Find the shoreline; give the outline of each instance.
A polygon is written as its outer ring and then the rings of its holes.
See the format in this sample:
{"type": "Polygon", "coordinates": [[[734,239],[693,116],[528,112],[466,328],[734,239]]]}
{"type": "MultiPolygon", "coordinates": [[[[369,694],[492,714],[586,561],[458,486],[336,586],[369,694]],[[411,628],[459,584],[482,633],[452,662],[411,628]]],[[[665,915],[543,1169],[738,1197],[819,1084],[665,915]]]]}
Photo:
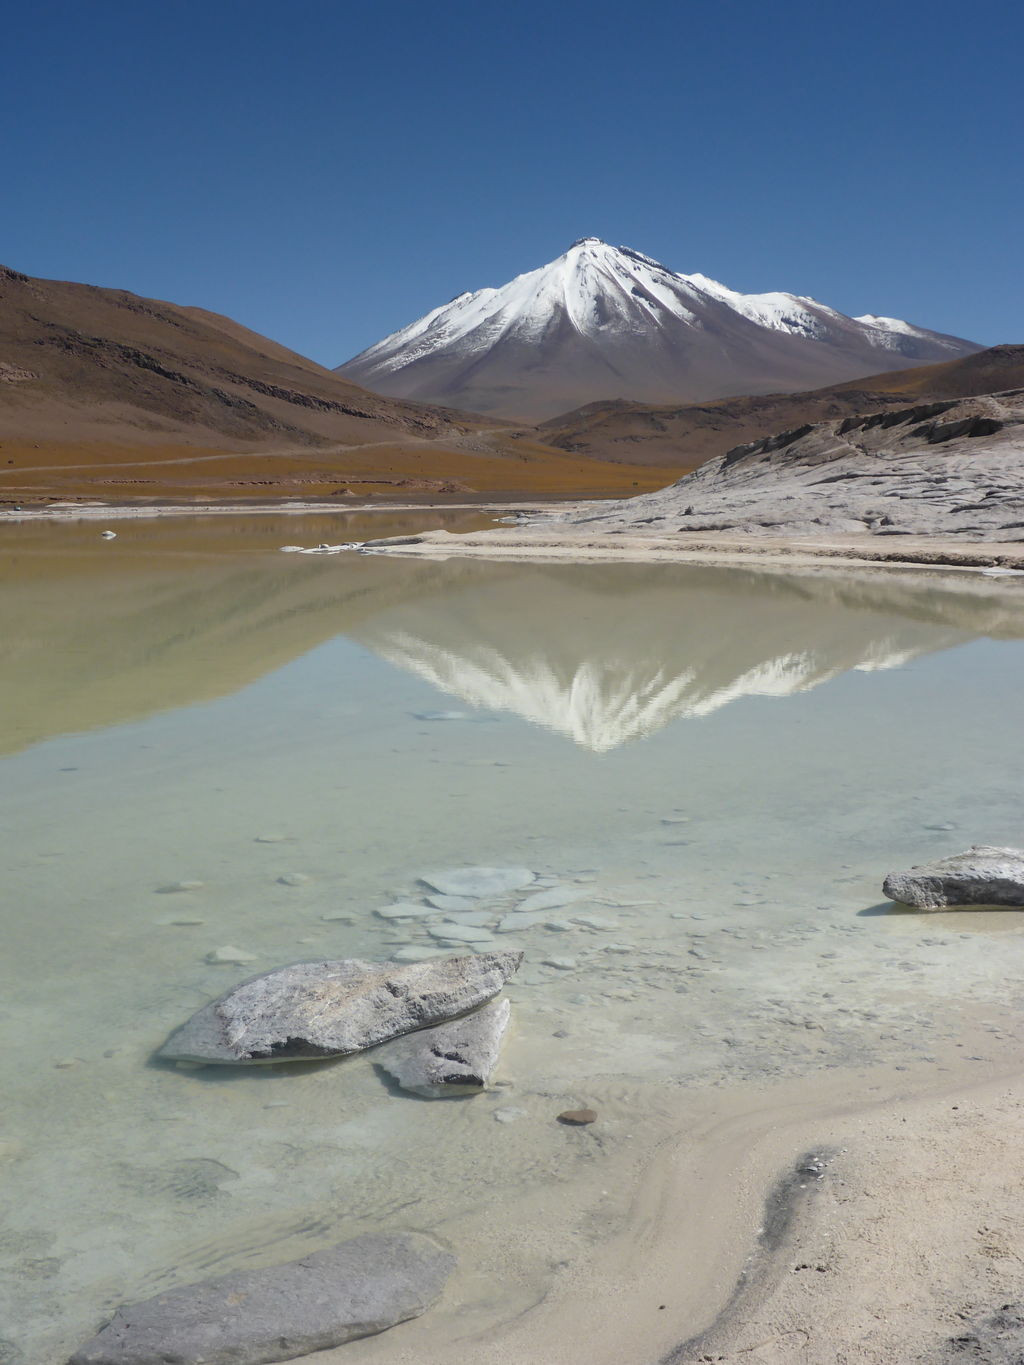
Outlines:
{"type": "Polygon", "coordinates": [[[494,1216],[484,1212],[433,1230],[456,1251],[472,1249],[475,1264],[459,1268],[448,1299],[415,1323],[322,1354],[326,1365],[451,1365],[456,1347],[461,1365],[691,1365],[711,1359],[725,1365],[926,1365],[938,1365],[967,1324],[984,1319],[1024,1291],[1018,1248],[1024,1229],[1013,1156],[1024,1130],[1020,1063],[993,1064],[981,1080],[946,1056],[948,1074],[926,1086],[891,1067],[810,1077],[773,1086],[689,1092],[678,1102],[679,1129],[630,1168],[619,1161],[585,1178],[583,1190],[541,1190],[500,1227],[509,1250],[494,1246],[494,1216]],[[494,1323],[487,1284],[509,1274],[524,1243],[536,1251],[531,1221],[552,1259],[548,1283],[521,1286],[509,1313],[494,1323]],[[618,1196],[625,1185],[624,1206],[612,1229],[595,1236],[586,1208],[600,1195],[618,1196]],[[568,1225],[568,1237],[546,1232],[545,1221],[568,1225]]]}
{"type": "Polygon", "coordinates": [[[484,500],[437,502],[353,502],[340,505],[337,501],[269,502],[116,504],[56,502],[39,506],[27,506],[19,510],[0,506],[0,523],[65,522],[119,520],[150,520],[165,517],[200,517],[224,515],[334,515],[340,518],[356,513],[421,512],[425,514],[455,511],[491,511],[508,513],[511,508],[540,513],[565,504],[511,498],[506,501],[484,500]]]}
{"type": "MultiPolygon", "coordinates": [[[[511,561],[723,564],[819,567],[830,562],[857,567],[990,571],[995,575],[1024,573],[1024,541],[968,541],[954,537],[912,536],[877,537],[850,534],[810,538],[784,537],[746,537],[714,532],[693,533],[685,539],[624,533],[597,535],[566,531],[557,522],[552,526],[534,525],[528,530],[511,526],[471,532],[436,530],[360,542],[352,548],[364,553],[418,556],[435,559],[461,557],[511,561]]],[[[340,518],[354,514],[407,513],[437,514],[456,511],[554,515],[592,504],[571,500],[509,498],[503,501],[494,499],[453,502],[353,502],[341,508],[335,501],[122,504],[57,502],[18,510],[0,506],[0,524],[63,523],[144,520],[181,517],[334,515],[340,518]]]]}
{"type": "Polygon", "coordinates": [[[686,540],[630,535],[595,536],[558,534],[544,528],[528,534],[511,528],[457,534],[441,530],[365,542],[360,547],[364,552],[419,555],[427,558],[468,557],[509,560],[605,562],[749,563],[753,561],[800,567],[831,561],[862,567],[927,568],[1000,571],[1011,574],[1024,572],[1024,542],[965,542],[950,538],[900,536],[884,546],[872,545],[869,537],[841,536],[809,540],[782,537],[754,539],[704,533],[686,540]]]}

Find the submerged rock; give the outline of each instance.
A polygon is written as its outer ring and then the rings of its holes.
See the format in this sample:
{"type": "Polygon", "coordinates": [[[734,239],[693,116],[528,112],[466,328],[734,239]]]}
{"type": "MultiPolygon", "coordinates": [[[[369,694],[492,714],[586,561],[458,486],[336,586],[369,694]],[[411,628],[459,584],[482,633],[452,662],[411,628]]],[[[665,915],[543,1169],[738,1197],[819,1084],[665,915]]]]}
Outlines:
{"type": "Polygon", "coordinates": [[[73,1356],[70,1365],[259,1365],[296,1358],[379,1332],[423,1313],[439,1298],[456,1258],[421,1233],[367,1234],[296,1261],[256,1271],[245,1271],[166,1292],[141,1303],[120,1308],[108,1326],[73,1356]]]}
{"type": "Polygon", "coordinates": [[[455,912],[470,911],[474,909],[476,904],[476,898],[436,894],[426,897],[429,904],[437,909],[448,913],[455,912]]]}
{"type": "Polygon", "coordinates": [[[596,1111],[590,1108],[564,1111],[557,1116],[557,1120],[562,1124],[580,1126],[587,1125],[596,1121],[598,1116],[596,1111]]]}
{"type": "Polygon", "coordinates": [[[530,913],[561,908],[586,897],[588,892],[581,887],[558,886],[539,891],[526,898],[517,908],[518,913],[530,913]]]}
{"type": "Polygon", "coordinates": [[[208,963],[216,965],[243,965],[257,961],[256,956],[242,949],[229,945],[225,945],[207,952],[204,960],[208,963]]]}
{"type": "Polygon", "coordinates": [[[379,1063],[405,1090],[432,1098],[455,1094],[468,1089],[479,1090],[486,1086],[493,1072],[510,1016],[510,1004],[506,998],[490,1003],[472,1014],[435,1028],[424,1030],[387,1046],[378,1055],[379,1063]]]}
{"type": "Polygon", "coordinates": [[[469,943],[491,943],[493,936],[488,928],[474,925],[448,922],[437,925],[428,926],[428,933],[434,938],[444,940],[469,943]]]}
{"type": "Polygon", "coordinates": [[[157,1054],[164,1059],[206,1063],[239,1064],[320,1058],[357,1052],[409,1032],[446,1021],[472,1010],[495,996],[522,961],[522,952],[491,952],[398,966],[373,964],[358,960],[304,962],[276,969],[238,985],[204,1007],[170,1037],[157,1054]]]}
{"type": "Polygon", "coordinates": [[[534,882],[535,876],[531,870],[520,867],[504,868],[482,867],[468,867],[425,874],[419,879],[434,890],[446,895],[476,898],[503,895],[530,885],[534,882]]]}
{"type": "Polygon", "coordinates": [[[987,846],[974,846],[966,852],[913,867],[909,870],[889,874],[883,884],[883,893],[892,900],[919,908],[932,909],[948,906],[977,905],[1024,907],[1024,850],[987,846]]]}

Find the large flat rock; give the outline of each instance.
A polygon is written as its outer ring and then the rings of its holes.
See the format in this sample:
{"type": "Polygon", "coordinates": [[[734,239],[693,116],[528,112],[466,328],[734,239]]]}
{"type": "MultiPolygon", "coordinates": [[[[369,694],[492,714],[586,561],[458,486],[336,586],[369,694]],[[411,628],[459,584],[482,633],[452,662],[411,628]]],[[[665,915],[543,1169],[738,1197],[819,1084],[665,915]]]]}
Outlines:
{"type": "Polygon", "coordinates": [[[481,1089],[486,1086],[494,1070],[510,1017],[510,1003],[506,998],[492,1002],[471,1014],[450,1023],[419,1032],[388,1045],[378,1056],[378,1063],[406,1090],[432,1099],[481,1089]]]}
{"type": "Polygon", "coordinates": [[[405,965],[367,963],[359,960],[315,961],[279,968],[244,982],[202,1008],[169,1038],[157,1054],[164,1059],[223,1064],[243,1064],[340,1056],[372,1047],[401,1035],[457,1018],[494,997],[521,963],[523,953],[508,951],[448,957],[405,965]]]}
{"type": "Polygon", "coordinates": [[[1024,850],[989,846],[974,846],[965,852],[887,875],[883,884],[883,893],[892,900],[919,908],[932,909],[948,906],[977,905],[1024,907],[1024,850]]]}
{"type": "Polygon", "coordinates": [[[73,1356],[69,1365],[253,1365],[290,1360],[384,1330],[421,1314],[437,1300],[455,1264],[454,1256],[420,1233],[367,1234],[296,1261],[261,1270],[242,1272],[170,1291],[136,1305],[121,1307],[105,1329],[73,1356]]]}

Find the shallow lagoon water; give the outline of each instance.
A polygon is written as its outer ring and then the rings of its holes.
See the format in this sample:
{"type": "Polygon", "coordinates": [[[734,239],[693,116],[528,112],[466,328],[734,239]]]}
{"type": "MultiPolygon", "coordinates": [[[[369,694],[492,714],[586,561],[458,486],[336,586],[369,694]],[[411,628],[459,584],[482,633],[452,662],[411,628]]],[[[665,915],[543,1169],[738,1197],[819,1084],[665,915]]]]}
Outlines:
{"type": "MultiPolygon", "coordinates": [[[[242,1265],[271,1263],[373,1227],[439,1229],[469,1266],[436,1313],[391,1335],[409,1346],[457,1312],[482,1331],[537,1299],[559,1265],[626,1215],[601,1189],[601,1168],[670,1134],[682,1099],[711,1089],[896,1065],[921,1084],[963,1036],[989,1038],[977,1065],[1016,1045],[1024,919],[1018,912],[912,915],[879,904],[885,871],[978,842],[1020,843],[1020,674],[1024,659],[1024,589],[964,574],[419,561],[350,555],[320,559],[278,554],[277,545],[349,539],[353,528],[270,518],[118,525],[117,541],[100,542],[98,525],[4,527],[0,567],[0,829],[4,874],[0,1232],[5,1360],[58,1363],[121,1301],[242,1265]],[[397,1092],[367,1055],[343,1062],[195,1072],[152,1064],[151,1053],[193,1009],[247,975],[305,957],[389,958],[404,947],[436,948],[438,922],[387,923],[374,910],[424,893],[416,879],[431,868],[522,863],[584,895],[523,933],[495,935],[527,956],[510,990],[515,1021],[494,1090],[473,1099],[426,1101],[397,1092]],[[560,1232],[515,1236],[500,1258],[477,1239],[538,1197],[559,1214],[560,1232]],[[569,1131],[554,1116],[585,1104],[600,1111],[593,1128],[569,1131]],[[247,966],[209,965],[205,954],[229,944],[253,959],[247,966]]],[[[345,1347],[345,1359],[371,1359],[383,1342],[345,1347]]],[[[518,897],[485,905],[495,924],[518,897]]]]}

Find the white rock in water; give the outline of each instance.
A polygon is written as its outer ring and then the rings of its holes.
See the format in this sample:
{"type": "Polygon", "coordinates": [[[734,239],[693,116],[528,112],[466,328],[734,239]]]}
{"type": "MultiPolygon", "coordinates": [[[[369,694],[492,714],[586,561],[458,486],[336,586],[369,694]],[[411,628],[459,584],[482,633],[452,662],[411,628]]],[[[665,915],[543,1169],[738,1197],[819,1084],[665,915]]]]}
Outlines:
{"type": "Polygon", "coordinates": [[[444,894],[477,898],[488,896],[500,896],[530,885],[535,879],[533,871],[520,867],[516,868],[470,867],[425,874],[419,879],[429,887],[444,894]]]}
{"type": "Polygon", "coordinates": [[[517,906],[517,913],[529,913],[560,908],[585,898],[588,892],[579,887],[562,886],[540,891],[529,896],[517,906]]]}
{"type": "Polygon", "coordinates": [[[244,965],[256,961],[256,956],[238,948],[228,945],[212,950],[206,954],[205,961],[212,964],[223,965],[244,965]]]}
{"type": "Polygon", "coordinates": [[[538,912],[534,914],[523,914],[517,911],[508,914],[501,918],[496,927],[498,932],[502,933],[517,932],[526,930],[545,921],[547,917],[546,912],[538,912]]]}
{"type": "Polygon", "coordinates": [[[456,1021],[418,1032],[389,1045],[376,1054],[375,1059],[405,1090],[432,1098],[456,1094],[468,1089],[479,1090],[487,1085],[493,1072],[510,1016],[510,1003],[501,998],[456,1021]]]}
{"type": "Polygon", "coordinates": [[[111,540],[117,537],[117,533],[110,530],[104,530],[101,534],[101,538],[107,540],[111,540]]]}
{"type": "Polygon", "coordinates": [[[596,930],[613,930],[619,927],[618,922],[608,918],[597,915],[577,915],[572,917],[575,924],[596,930]]]}
{"type": "Polygon", "coordinates": [[[379,1332],[423,1313],[438,1299],[456,1262],[452,1255],[422,1233],[367,1234],[283,1265],[244,1271],[165,1292],[152,1299],[120,1309],[96,1337],[73,1356],[70,1365],[250,1365],[294,1359],[379,1332]]]}
{"type": "Polygon", "coordinates": [[[157,894],[170,894],[190,892],[202,889],[205,884],[199,880],[183,880],[163,885],[157,889],[157,894]]]}
{"type": "Polygon", "coordinates": [[[443,923],[429,926],[428,931],[434,938],[452,941],[471,943],[491,942],[492,938],[490,930],[484,927],[451,923],[443,923]]]}
{"type": "Polygon", "coordinates": [[[578,964],[576,958],[559,956],[544,959],[542,965],[551,967],[560,970],[574,970],[578,964]]]}
{"type": "Polygon", "coordinates": [[[439,947],[407,945],[398,949],[392,956],[392,961],[398,963],[408,963],[419,962],[449,956],[449,950],[439,947]]]}
{"type": "Polygon", "coordinates": [[[444,912],[452,912],[469,911],[475,909],[475,898],[460,896],[448,896],[440,894],[436,894],[426,897],[429,904],[444,912]]]}
{"type": "Polygon", "coordinates": [[[966,852],[913,867],[907,871],[888,874],[883,885],[883,893],[892,900],[920,908],[931,909],[969,905],[1024,907],[1024,849],[974,845],[966,852]]]}
{"type": "Polygon", "coordinates": [[[436,917],[438,912],[435,908],[418,903],[402,902],[378,909],[374,913],[379,917],[387,920],[432,917],[436,917]]]}
{"type": "Polygon", "coordinates": [[[360,1051],[416,1029],[441,1023],[472,1010],[495,996],[522,961],[522,952],[492,952],[399,966],[374,964],[358,960],[319,960],[278,968],[242,983],[202,1008],[169,1038],[157,1055],[165,1059],[206,1063],[241,1064],[338,1056],[360,1051]]]}
{"type": "Polygon", "coordinates": [[[300,873],[287,873],[277,878],[277,882],[282,885],[290,887],[298,887],[306,884],[310,881],[310,877],[306,874],[300,873]]]}

